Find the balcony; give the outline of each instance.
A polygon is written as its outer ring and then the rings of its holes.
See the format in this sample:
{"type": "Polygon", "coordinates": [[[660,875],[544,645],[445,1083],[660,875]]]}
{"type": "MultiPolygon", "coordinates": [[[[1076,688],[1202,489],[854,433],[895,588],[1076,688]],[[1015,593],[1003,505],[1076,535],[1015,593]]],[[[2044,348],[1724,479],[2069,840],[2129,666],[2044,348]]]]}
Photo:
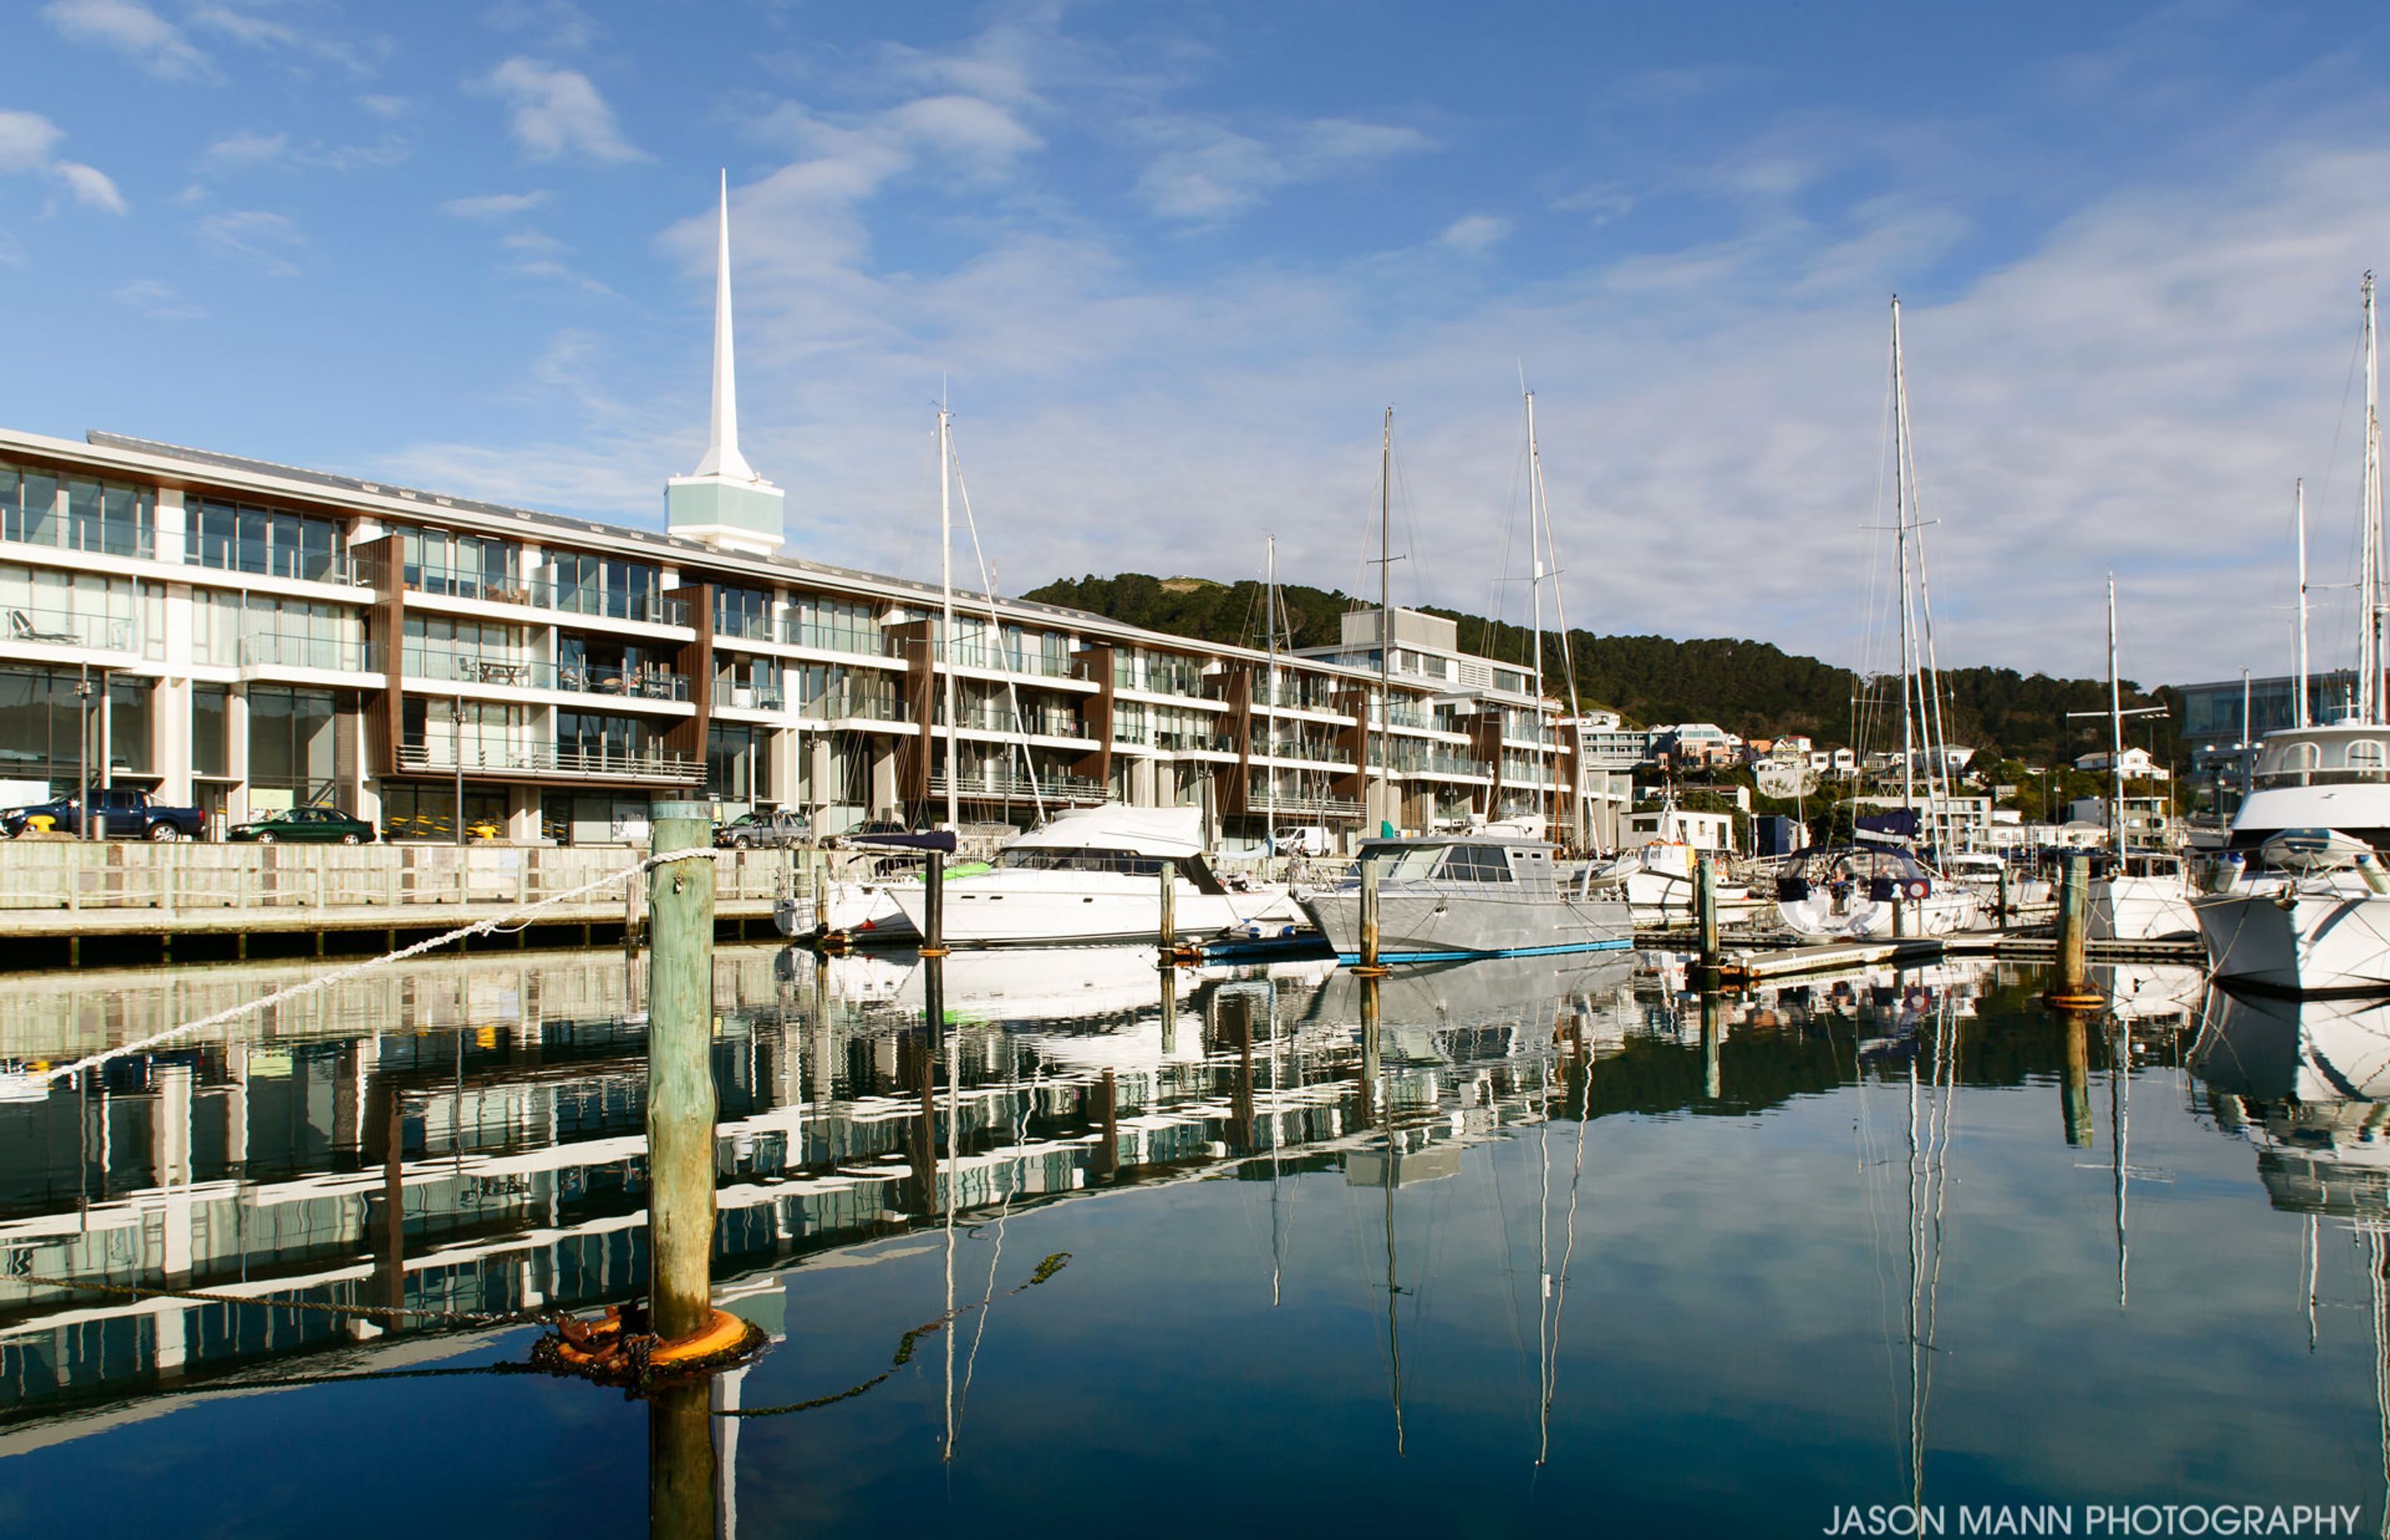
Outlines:
{"type": "Polygon", "coordinates": [[[950,648],[942,642],[936,646],[935,656],[943,663],[950,655],[957,667],[1038,677],[1068,678],[1074,676],[1070,655],[1001,648],[982,643],[966,642],[950,648]]]}
{"type": "Polygon", "coordinates": [[[245,546],[231,551],[204,545],[186,550],[185,566],[253,576],[264,576],[353,587],[364,584],[355,558],[344,553],[245,546]]]}
{"type": "MultiPolygon", "coordinates": [[[[1034,781],[1016,773],[965,774],[954,778],[955,793],[959,800],[1031,802],[1042,797],[1046,802],[1095,804],[1109,800],[1105,783],[1091,778],[1061,775],[1040,777],[1034,781]]],[[[939,772],[929,776],[929,793],[933,799],[944,796],[949,777],[939,772]]]]}
{"type": "Polygon", "coordinates": [[[353,640],[288,635],[280,633],[252,633],[238,638],[238,664],[244,669],[300,669],[357,673],[367,672],[371,663],[366,644],[361,639],[353,640]]]}
{"type": "Polygon", "coordinates": [[[1158,732],[1153,735],[1152,741],[1155,749],[1171,752],[1209,752],[1233,754],[1238,753],[1238,743],[1234,735],[1218,733],[1158,732]]]}
{"type": "MultiPolygon", "coordinates": [[[[1085,727],[1077,712],[1053,708],[1025,708],[1017,718],[1010,710],[998,706],[976,710],[966,707],[956,718],[960,728],[1009,735],[1018,733],[1084,740],[1085,727]]],[[[943,726],[943,712],[937,716],[937,725],[943,726]]]]}
{"type": "Polygon", "coordinates": [[[434,648],[408,648],[405,654],[405,674],[410,681],[501,686],[642,700],[685,702],[690,699],[687,676],[650,666],[634,669],[621,665],[586,662],[562,665],[506,656],[434,648]]]}
{"type": "Polygon", "coordinates": [[[28,520],[19,509],[10,507],[0,518],[0,541],[145,560],[154,557],[154,528],[145,509],[139,520],[76,514],[28,520]]]}
{"type": "Polygon", "coordinates": [[[718,680],[713,686],[711,699],[715,708],[777,712],[784,708],[785,694],[779,686],[739,685],[718,680]]]}
{"type": "MultiPolygon", "coordinates": [[[[518,775],[693,783],[701,777],[702,765],[685,756],[656,751],[510,747],[468,744],[465,749],[461,769],[469,776],[518,775]]],[[[456,745],[445,743],[402,745],[398,752],[399,768],[405,772],[454,774],[460,768],[456,745]]]]}
{"type": "Polygon", "coordinates": [[[1309,739],[1298,738],[1283,738],[1273,741],[1256,738],[1252,751],[1255,757],[1291,759],[1342,765],[1350,764],[1350,757],[1332,738],[1309,739]]]}
{"type": "Polygon", "coordinates": [[[1274,792],[1257,784],[1249,790],[1247,811],[1253,814],[1302,814],[1344,818],[1357,818],[1362,812],[1358,800],[1286,791],[1274,792]]]}
{"type": "Polygon", "coordinates": [[[90,615],[29,606],[9,607],[5,610],[6,639],[12,644],[60,647],[123,653],[136,651],[140,644],[139,628],[134,619],[90,615]]]}
{"type": "Polygon", "coordinates": [[[805,720],[826,722],[858,720],[898,722],[905,721],[902,706],[893,687],[881,681],[875,687],[851,684],[835,687],[802,703],[799,715],[805,720]]]}
{"type": "Polygon", "coordinates": [[[576,615],[628,621],[640,623],[687,628],[690,623],[688,600],[675,596],[599,589],[582,584],[559,585],[551,579],[535,579],[522,586],[520,598],[500,601],[527,603],[533,607],[551,610],[562,615],[576,615]]]}
{"type": "Polygon", "coordinates": [[[1190,662],[1181,666],[1149,661],[1142,669],[1116,658],[1113,673],[1115,687],[1154,694],[1172,695],[1189,698],[1201,698],[1203,694],[1201,670],[1190,662]]]}
{"type": "Polygon", "coordinates": [[[791,614],[787,617],[777,640],[786,645],[876,658],[885,656],[884,636],[877,625],[832,623],[791,614]]]}
{"type": "Polygon", "coordinates": [[[1427,751],[1393,755],[1392,770],[1399,775],[1446,776],[1491,780],[1494,771],[1489,764],[1462,754],[1427,751]]]}

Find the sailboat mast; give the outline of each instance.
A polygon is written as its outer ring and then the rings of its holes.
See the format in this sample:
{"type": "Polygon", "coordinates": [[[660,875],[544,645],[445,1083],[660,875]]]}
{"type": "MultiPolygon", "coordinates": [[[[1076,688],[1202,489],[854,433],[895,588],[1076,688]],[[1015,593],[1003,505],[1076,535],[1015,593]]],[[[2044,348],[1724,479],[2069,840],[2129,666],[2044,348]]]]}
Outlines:
{"type": "Polygon", "coordinates": [[[2379,721],[2383,710],[2382,690],[2383,645],[2382,640],[2384,542],[2374,277],[2370,270],[2363,278],[2366,425],[2362,514],[2366,564],[2362,581],[2363,633],[2360,648],[2360,712],[2364,721],[2379,721]]]}
{"type": "Polygon", "coordinates": [[[1266,629],[1268,663],[1266,681],[1266,726],[1267,789],[1265,800],[1266,850],[1273,855],[1278,853],[1275,847],[1276,758],[1278,739],[1276,714],[1279,687],[1276,625],[1277,594],[1274,533],[1266,536],[1266,629]]]}
{"type": "Polygon", "coordinates": [[[1896,294],[1892,299],[1892,352],[1895,425],[1895,531],[1897,553],[1901,688],[1903,810],[1913,811],[1915,736],[1911,697],[1910,584],[1908,545],[1907,416],[1901,345],[1899,303],[1896,294]]]}
{"type": "Polygon", "coordinates": [[[1533,691],[1536,751],[1536,807],[1546,828],[1538,830],[1538,837],[1548,837],[1548,820],[1544,717],[1544,648],[1542,626],[1542,591],[1545,571],[1538,527],[1540,465],[1535,425],[1533,391],[1523,391],[1530,459],[1528,485],[1529,498],[1534,664],[1533,691]]]}
{"type": "Polygon", "coordinates": [[[958,651],[956,643],[951,562],[951,415],[943,400],[938,412],[941,516],[941,649],[944,654],[944,686],[945,793],[944,803],[946,828],[958,828],[957,742],[957,712],[956,678],[958,651]]]}
{"type": "Polygon", "coordinates": [[[2298,584],[2297,600],[2296,674],[2294,718],[2295,725],[2301,728],[2309,726],[2308,682],[2309,673],[2306,545],[2304,508],[2304,479],[2300,478],[2295,481],[2298,584]]]}
{"type": "MultiPolygon", "coordinates": [[[[1380,730],[1380,808],[1381,826],[1392,823],[1386,814],[1392,800],[1391,728],[1391,668],[1394,643],[1391,614],[1391,426],[1394,409],[1391,405],[1385,411],[1381,447],[1381,520],[1380,641],[1381,669],[1379,710],[1380,730]]],[[[1366,813],[1368,786],[1365,764],[1363,789],[1366,813]]]]}
{"type": "Polygon", "coordinates": [[[2125,853],[2122,757],[2122,720],[2114,581],[2110,573],[2107,585],[2107,620],[2112,733],[2111,773],[2112,781],[2109,817],[2112,848],[2120,860],[2125,853]]]}

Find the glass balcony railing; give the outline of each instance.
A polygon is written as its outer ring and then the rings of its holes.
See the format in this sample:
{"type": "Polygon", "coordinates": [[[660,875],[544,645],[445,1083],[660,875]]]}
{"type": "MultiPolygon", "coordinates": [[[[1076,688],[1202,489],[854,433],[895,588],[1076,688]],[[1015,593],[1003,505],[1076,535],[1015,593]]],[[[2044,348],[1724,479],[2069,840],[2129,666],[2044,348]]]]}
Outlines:
{"type": "Polygon", "coordinates": [[[629,621],[643,623],[684,627],[690,625],[688,600],[673,595],[605,589],[583,584],[558,584],[553,579],[538,579],[525,584],[523,602],[557,612],[629,621]]]}
{"type": "Polygon", "coordinates": [[[364,640],[315,637],[276,633],[254,633],[238,637],[237,651],[238,665],[244,668],[273,668],[366,672],[369,666],[367,646],[364,640]]]}
{"type": "Polygon", "coordinates": [[[884,635],[878,626],[859,623],[842,623],[794,614],[787,616],[778,637],[782,644],[878,658],[885,654],[884,635]]]}
{"type": "Polygon", "coordinates": [[[477,774],[531,773],[688,782],[700,778],[702,766],[688,757],[652,750],[645,751],[467,743],[463,747],[462,764],[455,743],[429,742],[402,745],[398,754],[401,770],[477,774]]]}
{"type": "Polygon", "coordinates": [[[14,643],[122,652],[136,651],[140,645],[140,628],[133,619],[93,615],[31,606],[11,606],[4,609],[7,640],[14,643]]]}
{"type": "Polygon", "coordinates": [[[403,655],[407,678],[438,683],[466,683],[511,687],[644,700],[685,701],[690,699],[687,676],[650,666],[629,668],[623,665],[584,662],[559,664],[502,655],[437,648],[408,648],[403,655]]]}
{"type": "Polygon", "coordinates": [[[1306,791],[1281,789],[1275,792],[1265,783],[1251,783],[1246,806],[1251,813],[1310,814],[1346,818],[1357,817],[1362,810],[1358,801],[1306,791]]]}
{"type": "Polygon", "coordinates": [[[1064,678],[1073,674],[1070,655],[1033,650],[1027,648],[1012,648],[977,642],[963,642],[951,648],[940,643],[935,656],[942,661],[951,655],[957,667],[979,669],[1028,676],[1064,678]]]}
{"type": "Polygon", "coordinates": [[[803,719],[818,721],[867,720],[897,722],[904,720],[903,709],[893,686],[882,683],[872,686],[851,684],[831,688],[802,703],[799,713],[803,719]]]}
{"type": "MultiPolygon", "coordinates": [[[[1102,802],[1109,797],[1103,781],[1065,775],[1041,776],[1034,782],[1016,772],[965,773],[953,778],[956,795],[962,800],[998,800],[1026,802],[1041,797],[1049,802],[1102,802]]],[[[944,797],[949,777],[942,773],[933,773],[929,776],[931,797],[944,797]]]]}
{"type": "Polygon", "coordinates": [[[778,686],[743,685],[718,680],[713,686],[712,702],[714,706],[743,710],[777,711],[783,709],[785,699],[784,690],[778,686]]]}
{"type": "Polygon", "coordinates": [[[1291,759],[1343,764],[1349,762],[1349,756],[1333,739],[1320,738],[1283,738],[1276,740],[1255,739],[1253,753],[1264,757],[1291,759]]]}
{"type": "Polygon", "coordinates": [[[205,542],[186,551],[185,565],[255,576],[266,576],[356,587],[362,583],[356,560],[346,553],[244,545],[227,548],[205,542]]]}

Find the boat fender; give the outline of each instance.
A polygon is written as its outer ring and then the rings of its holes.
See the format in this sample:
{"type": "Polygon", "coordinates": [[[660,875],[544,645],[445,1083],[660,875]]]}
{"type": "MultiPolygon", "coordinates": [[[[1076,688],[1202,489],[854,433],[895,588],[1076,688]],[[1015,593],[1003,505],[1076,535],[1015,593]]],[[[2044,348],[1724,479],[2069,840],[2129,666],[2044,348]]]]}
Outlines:
{"type": "Polygon", "coordinates": [[[2357,869],[2370,890],[2376,894],[2390,893],[2390,877],[2385,877],[2382,864],[2372,852],[2358,853],[2355,858],[2357,869]]]}
{"type": "Polygon", "coordinates": [[[2246,858],[2241,851],[2229,851],[2210,866],[2208,874],[2211,892],[2228,892],[2239,885],[2246,866],[2246,858]]]}

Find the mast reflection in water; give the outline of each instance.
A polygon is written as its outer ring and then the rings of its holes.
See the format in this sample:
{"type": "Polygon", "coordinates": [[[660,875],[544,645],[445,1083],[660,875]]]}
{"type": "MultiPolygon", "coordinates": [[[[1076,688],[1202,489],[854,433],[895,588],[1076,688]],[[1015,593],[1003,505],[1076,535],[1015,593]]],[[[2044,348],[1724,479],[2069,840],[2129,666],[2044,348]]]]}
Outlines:
{"type": "Polygon", "coordinates": [[[1374,987],[1336,969],[1156,971],[1150,950],[851,958],[733,947],[717,963],[719,1298],[777,1340],[761,1362],[642,1408],[585,1386],[515,1375],[347,1380],[521,1361],[532,1312],[626,1302],[645,1286],[641,979],[621,955],[482,957],[401,967],[225,1032],[46,1085],[37,1070],[262,994],[296,974],[253,969],[18,980],[0,1010],[0,1509],[23,1524],[71,1521],[74,1491],[107,1490],[130,1520],[309,1534],[440,1497],[503,1533],[776,1533],[795,1524],[1028,1532],[1090,1505],[1164,1533],[1564,1521],[1597,1510],[1616,1526],[1811,1534],[1847,1504],[2122,1500],[2382,1503],[2381,1476],[2353,1483],[2345,1449],[2383,1443],[2377,1011],[2255,1013],[2198,996],[2196,976],[2111,975],[2116,1010],[2075,1024],[2039,1009],[2034,979],[1977,967],[1852,976],[1705,1002],[1614,958],[1525,958],[1399,972],[1374,987]],[[299,1444],[372,1453],[278,1479],[269,1515],[242,1473],[299,1444]]]}

